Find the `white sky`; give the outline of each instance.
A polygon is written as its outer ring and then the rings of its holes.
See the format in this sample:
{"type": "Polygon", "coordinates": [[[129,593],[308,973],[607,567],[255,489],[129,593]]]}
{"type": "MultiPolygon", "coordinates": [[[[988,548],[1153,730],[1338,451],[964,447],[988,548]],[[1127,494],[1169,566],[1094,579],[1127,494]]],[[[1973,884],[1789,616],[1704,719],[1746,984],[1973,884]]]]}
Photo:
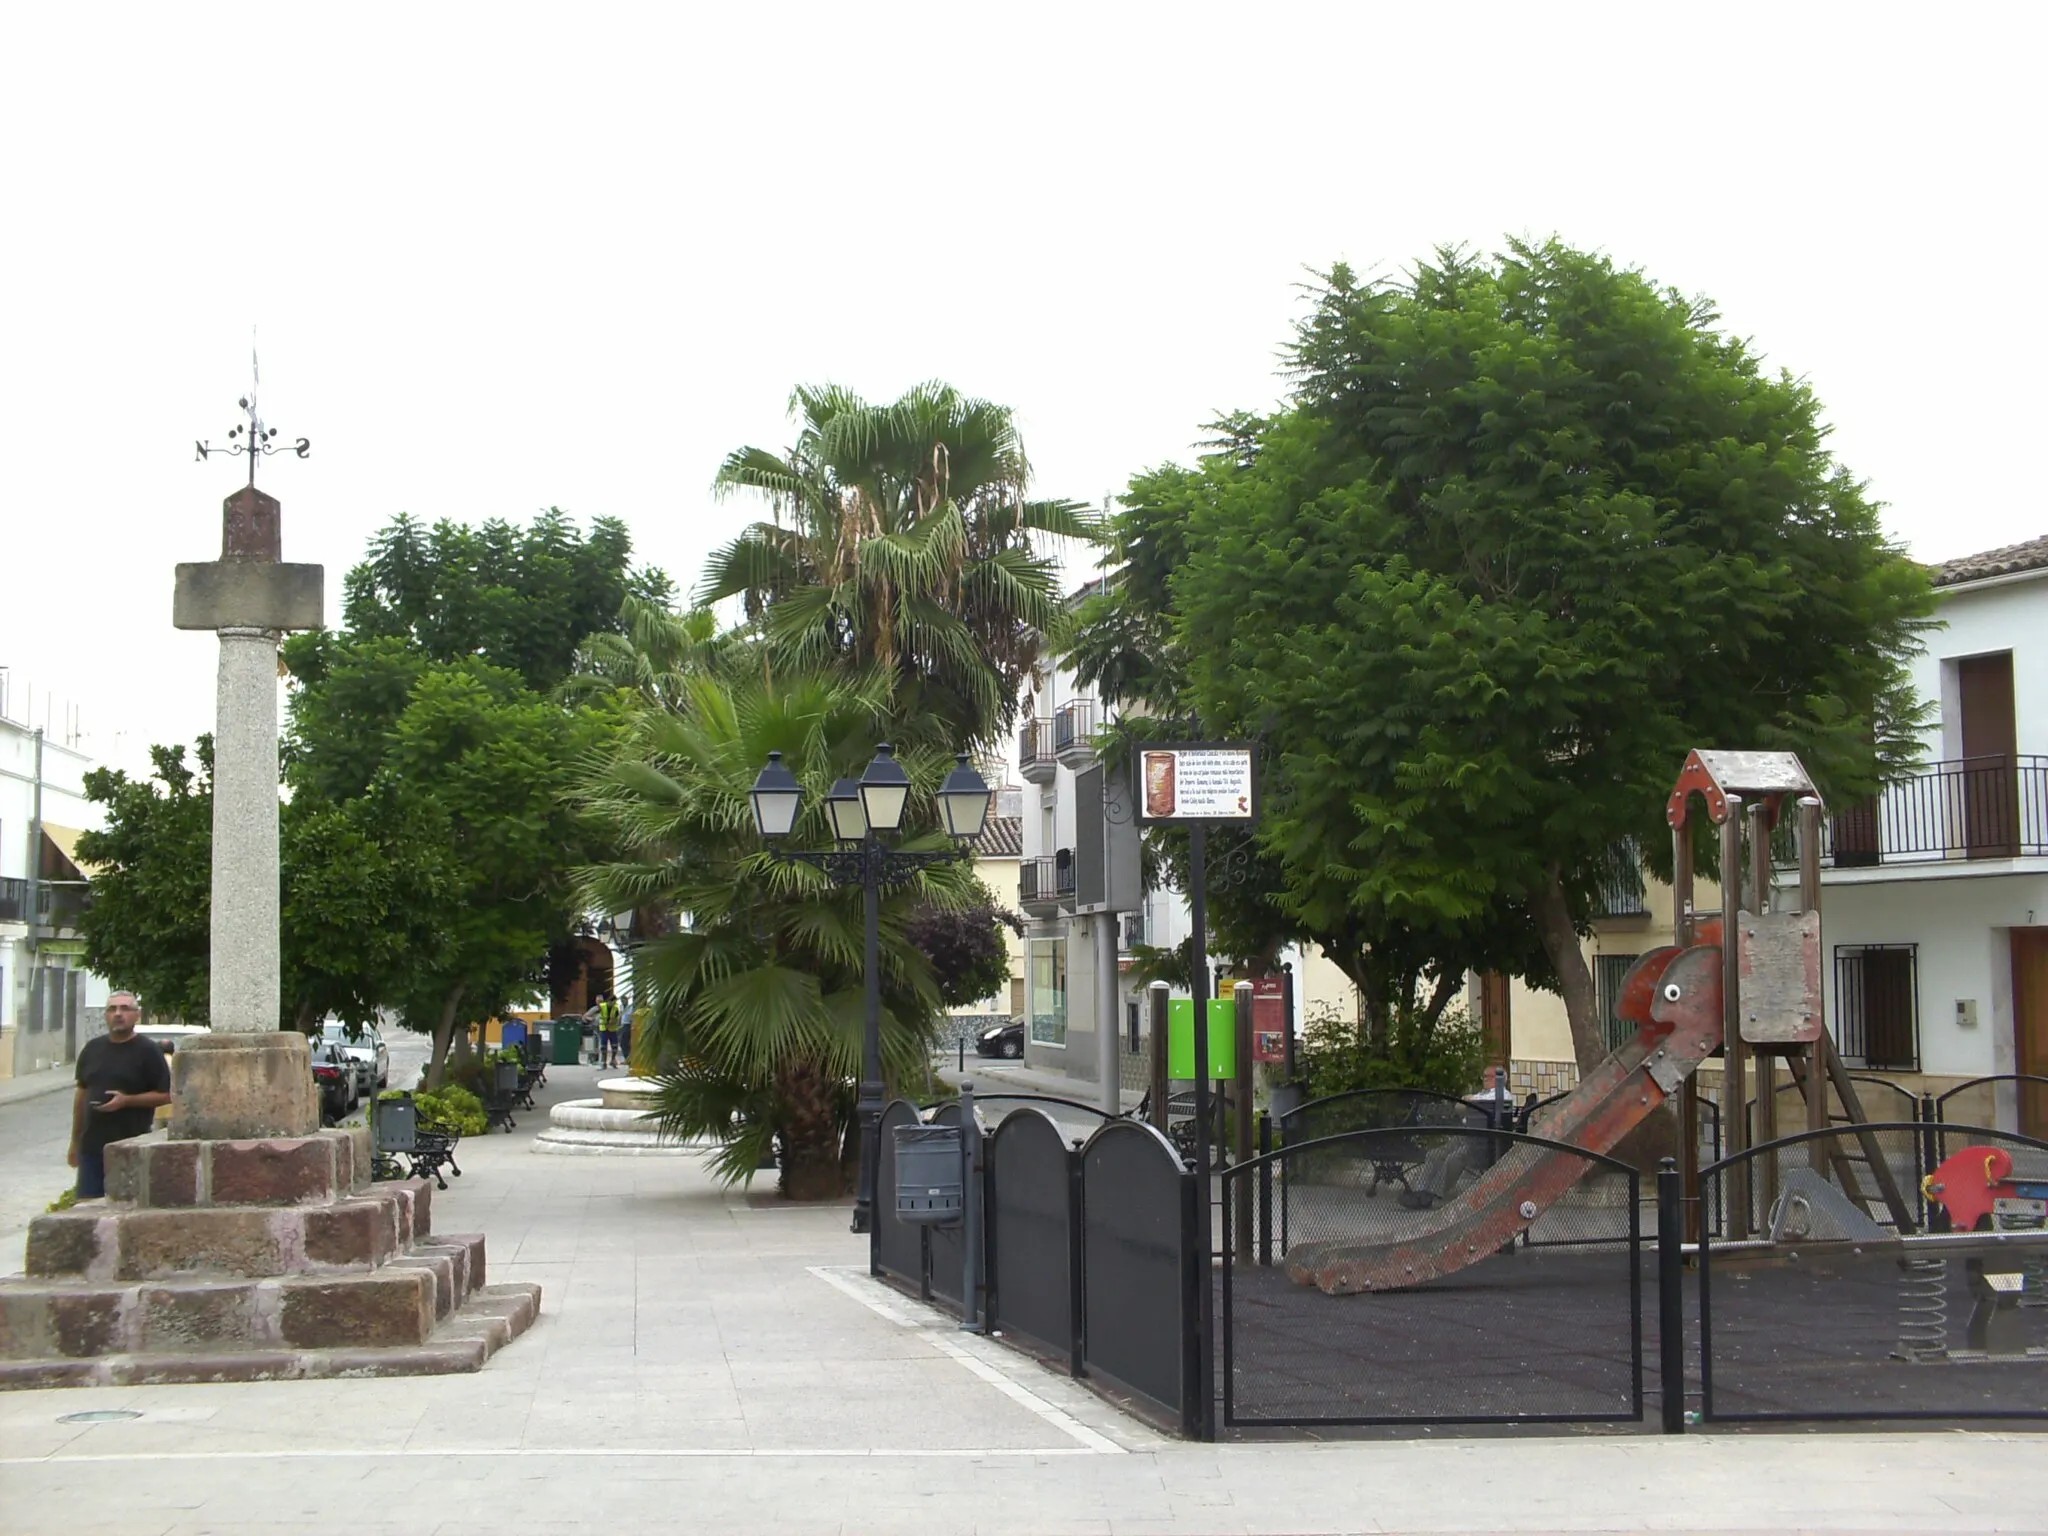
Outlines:
{"type": "Polygon", "coordinates": [[[218,554],[219,502],[242,478],[239,462],[193,463],[194,439],[225,440],[259,327],[267,419],[314,457],[275,460],[261,481],[285,502],[285,558],[324,562],[332,617],[343,573],[389,516],[524,518],[545,505],[626,519],[642,555],[691,585],[704,555],[754,514],[707,494],[718,459],[738,444],[784,445],[790,386],[835,380],[879,399],[933,376],[1017,408],[1043,492],[1099,501],[1138,468],[1180,456],[1219,410],[1268,406],[1304,269],[1338,260],[1395,271],[1437,243],[1557,233],[1719,301],[1728,324],[1820,390],[1843,457],[1889,506],[1888,525],[1921,558],[1943,558],[2048,532],[2034,462],[2048,333],[2031,271],[2041,207],[2044,7],[1764,6],[894,6],[679,7],[9,7],[0,26],[0,446],[5,448],[0,665],[81,707],[91,751],[122,764],[210,726],[215,641],[169,628],[173,563],[218,554]]]}

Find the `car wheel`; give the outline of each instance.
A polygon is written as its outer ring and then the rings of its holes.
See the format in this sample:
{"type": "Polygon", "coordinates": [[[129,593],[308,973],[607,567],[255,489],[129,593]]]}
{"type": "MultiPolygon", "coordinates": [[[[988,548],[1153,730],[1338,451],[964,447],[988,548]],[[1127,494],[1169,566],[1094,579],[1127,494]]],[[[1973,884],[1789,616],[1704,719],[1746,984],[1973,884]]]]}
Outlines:
{"type": "Polygon", "coordinates": [[[1023,1053],[1022,1042],[1013,1040],[1003,1042],[1001,1052],[1004,1059],[1014,1060],[1020,1059],[1023,1053]]]}

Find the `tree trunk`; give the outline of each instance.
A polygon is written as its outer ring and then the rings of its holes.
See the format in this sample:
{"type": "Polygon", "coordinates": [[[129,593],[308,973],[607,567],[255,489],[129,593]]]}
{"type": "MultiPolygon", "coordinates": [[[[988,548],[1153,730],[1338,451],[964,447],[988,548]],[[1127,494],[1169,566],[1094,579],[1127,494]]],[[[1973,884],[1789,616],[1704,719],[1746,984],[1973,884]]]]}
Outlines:
{"type": "Polygon", "coordinates": [[[1538,892],[1533,907],[1539,938],[1558,978],[1566,1010],[1578,1069],[1582,1078],[1609,1054],[1604,1021],[1600,1016],[1596,989],[1573,920],[1558,865],[1549,867],[1547,884],[1538,892]]]}
{"type": "Polygon", "coordinates": [[[846,1191],[838,1108],[841,1085],[814,1062],[799,1060],[786,1063],[776,1073],[776,1114],[781,1145],[779,1192],[791,1200],[823,1200],[840,1198],[846,1191]]]}
{"type": "Polygon", "coordinates": [[[426,1084],[427,1091],[436,1091],[444,1085],[447,1058],[457,1011],[467,987],[458,984],[447,995],[433,1034],[433,1047],[426,1084]]]}

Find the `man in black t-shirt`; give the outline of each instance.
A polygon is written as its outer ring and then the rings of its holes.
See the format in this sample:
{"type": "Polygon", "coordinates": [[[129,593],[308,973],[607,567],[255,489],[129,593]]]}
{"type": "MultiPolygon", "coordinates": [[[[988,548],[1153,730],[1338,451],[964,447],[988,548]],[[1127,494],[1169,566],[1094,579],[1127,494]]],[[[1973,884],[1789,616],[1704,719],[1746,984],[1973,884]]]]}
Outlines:
{"type": "Polygon", "coordinates": [[[152,1127],[156,1108],[170,1101],[170,1072],[167,1060],[155,1042],[135,1033],[141,1012],[134,993],[119,990],[110,995],[105,1010],[107,1034],[88,1041],[77,1058],[73,1126],[67,1163],[78,1171],[76,1193],[81,1200],[105,1195],[104,1147],[109,1143],[146,1134],[152,1127]]]}

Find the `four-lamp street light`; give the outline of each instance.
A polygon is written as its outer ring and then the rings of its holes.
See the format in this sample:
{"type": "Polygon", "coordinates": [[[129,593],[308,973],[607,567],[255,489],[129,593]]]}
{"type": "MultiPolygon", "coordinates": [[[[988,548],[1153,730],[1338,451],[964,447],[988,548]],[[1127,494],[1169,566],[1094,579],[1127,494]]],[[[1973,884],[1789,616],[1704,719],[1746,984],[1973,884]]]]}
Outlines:
{"type": "Polygon", "coordinates": [[[837,779],[824,801],[837,849],[826,851],[791,850],[780,843],[794,831],[804,796],[802,785],[774,751],[750,791],[756,828],[776,858],[820,868],[835,885],[862,888],[865,908],[865,1006],[862,1071],[856,1110],[860,1137],[860,1172],[852,1229],[856,1234],[872,1232],[878,1163],[878,1138],[884,1091],[880,1038],[881,997],[879,951],[879,898],[884,887],[906,883],[927,867],[968,858],[988,819],[990,789],[962,752],[936,796],[947,833],[957,842],[953,850],[913,851],[890,848],[884,840],[901,832],[912,788],[911,779],[886,742],[857,780],[837,779]]]}

